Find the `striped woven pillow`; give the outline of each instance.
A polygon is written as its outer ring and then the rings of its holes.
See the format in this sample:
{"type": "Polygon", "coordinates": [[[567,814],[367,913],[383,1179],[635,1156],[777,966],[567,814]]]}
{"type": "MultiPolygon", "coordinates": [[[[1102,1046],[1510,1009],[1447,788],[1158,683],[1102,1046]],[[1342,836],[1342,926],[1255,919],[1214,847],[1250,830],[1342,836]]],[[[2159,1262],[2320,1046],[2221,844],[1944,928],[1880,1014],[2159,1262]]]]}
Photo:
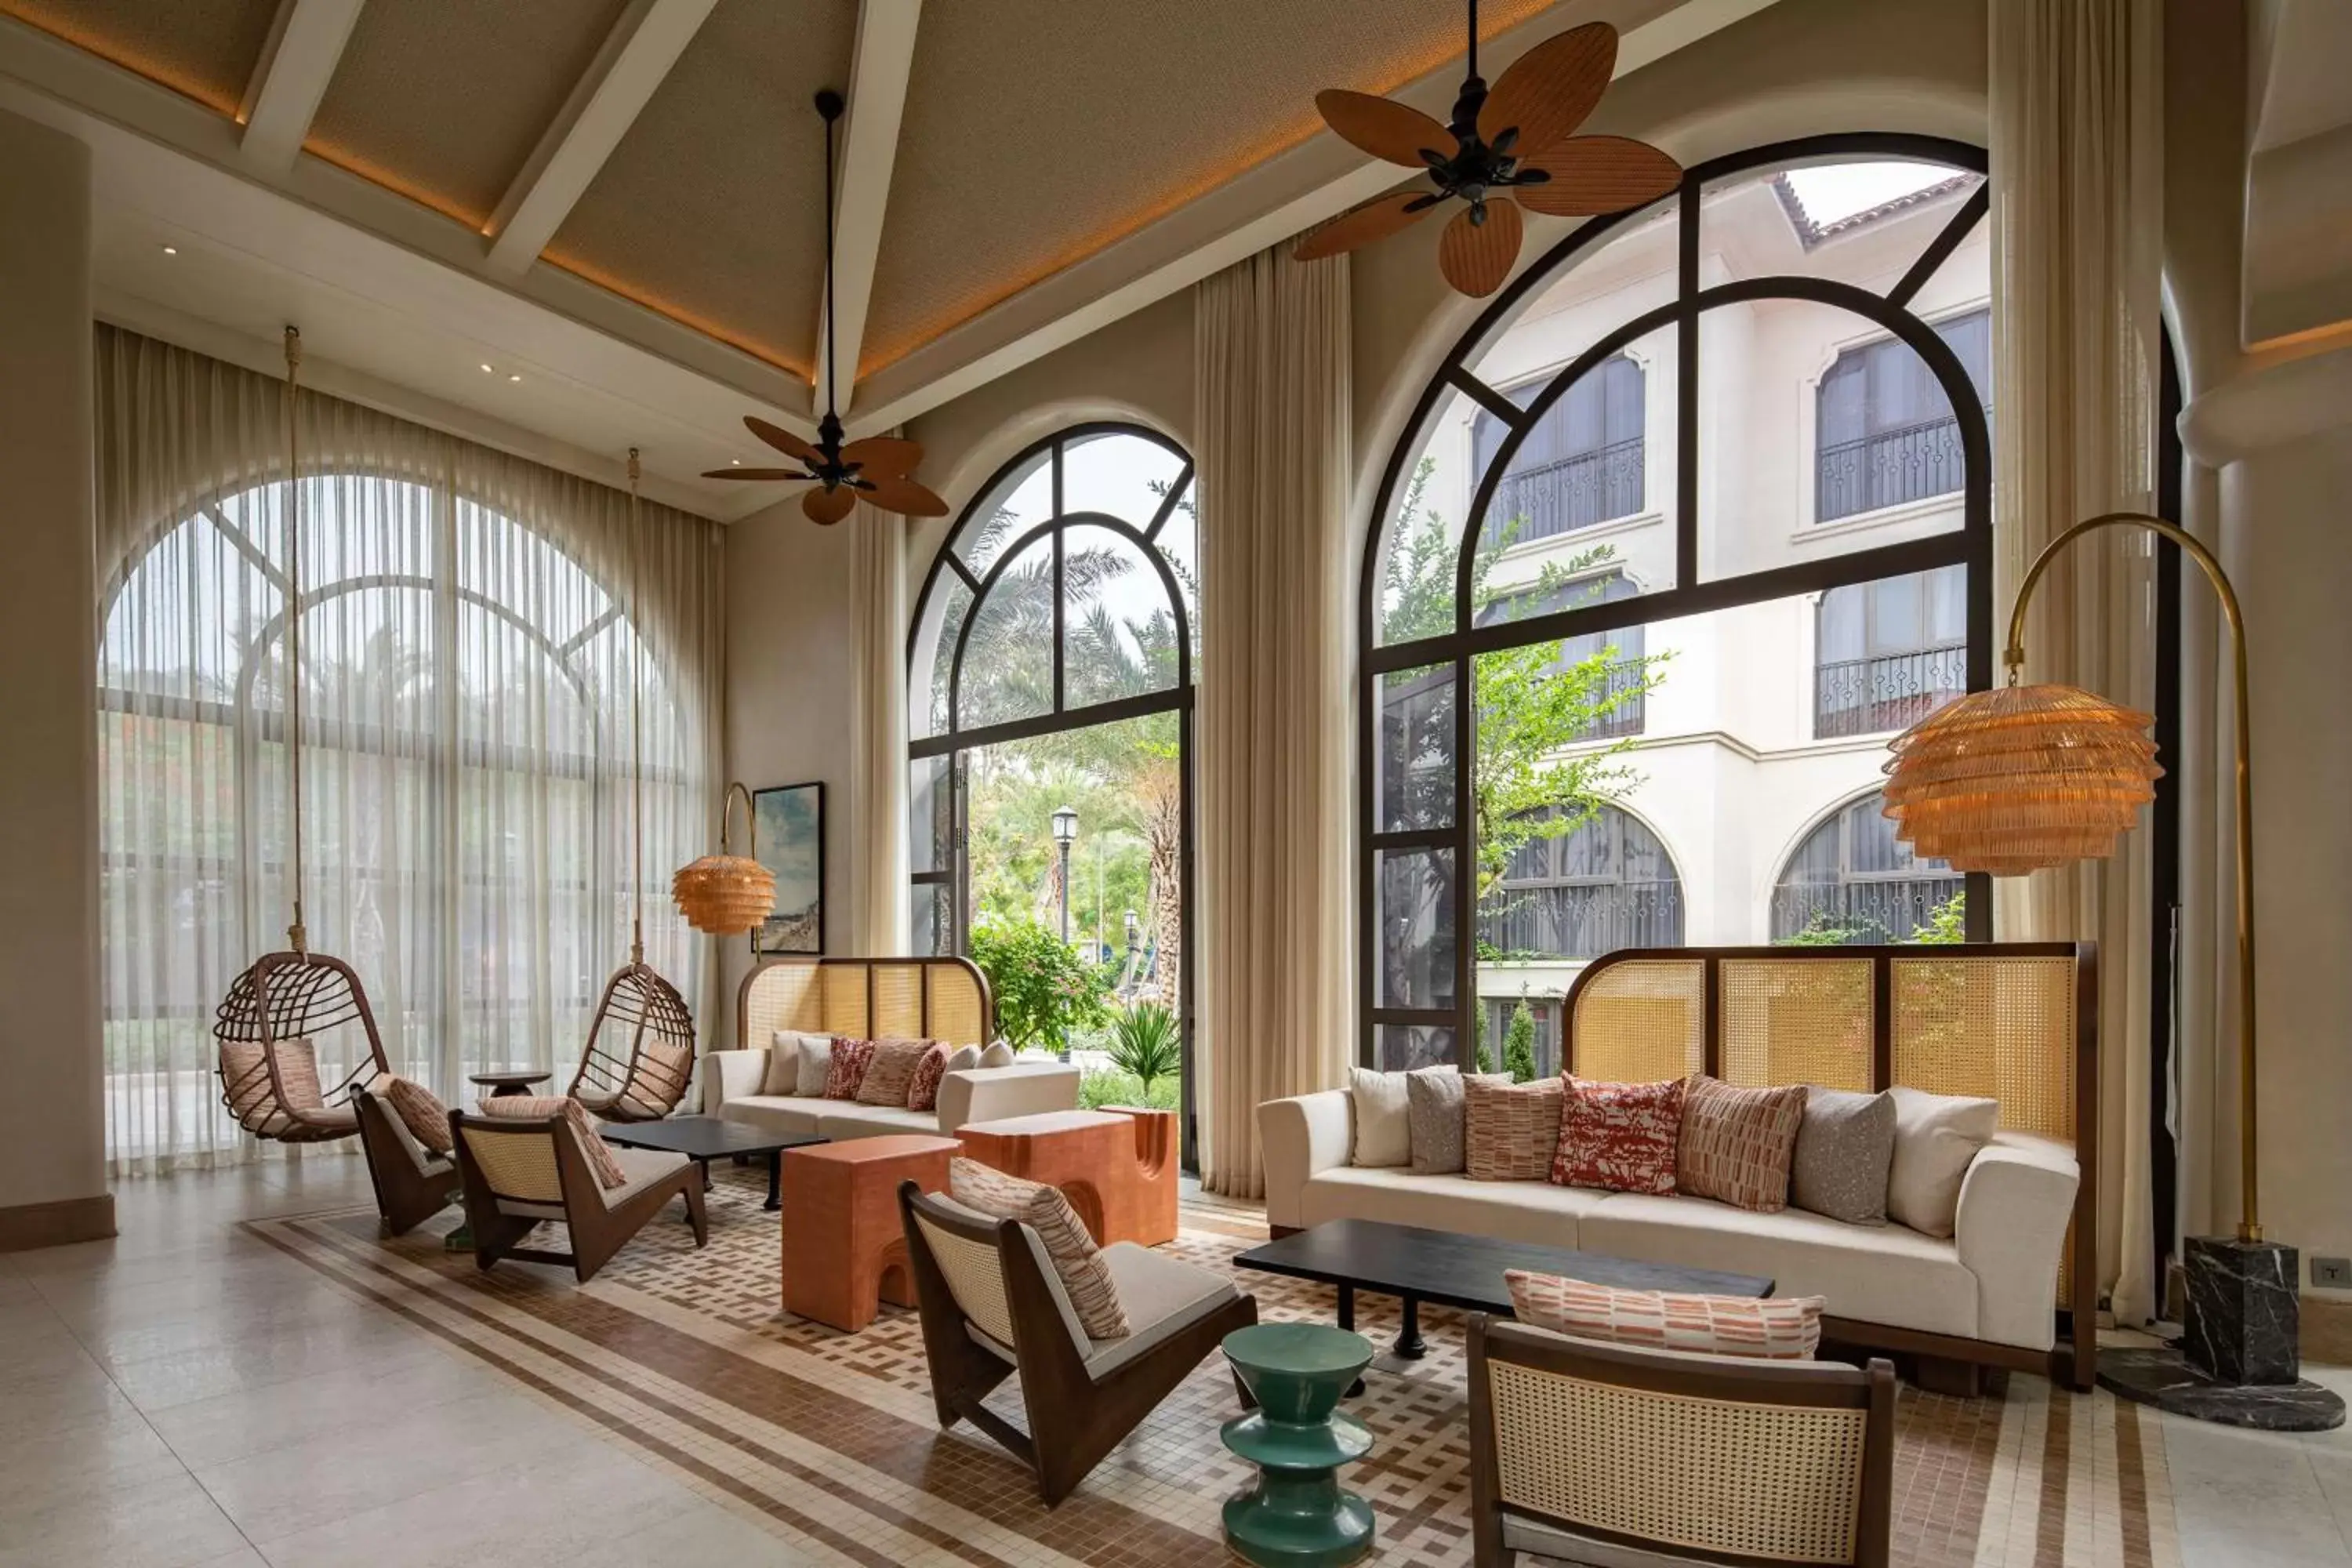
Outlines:
{"type": "Polygon", "coordinates": [[[992,1217],[1016,1219],[1032,1226],[1043,1243],[1086,1333],[1094,1341],[1123,1337],[1132,1331],[1112,1278],[1093,1238],[1063,1193],[1055,1187],[1013,1176],[971,1160],[957,1157],[950,1163],[950,1195],[957,1202],[992,1217]]]}
{"type": "Polygon", "coordinates": [[[603,1188],[614,1189],[628,1184],[627,1172],[598,1133],[584,1107],[575,1098],[550,1096],[500,1096],[480,1100],[477,1109],[485,1118],[503,1120],[538,1120],[561,1117],[570,1123],[590,1167],[603,1188]]]}
{"type": "Polygon", "coordinates": [[[1819,1347],[1825,1297],[1757,1299],[1622,1289],[1557,1276],[1508,1268],[1504,1277],[1519,1321],[1570,1337],[1665,1350],[1771,1360],[1812,1360],[1819,1347]]]}
{"type": "Polygon", "coordinates": [[[1541,1181],[1549,1173],[1560,1133],[1564,1085],[1558,1078],[1520,1084],[1493,1082],[1475,1074],[1464,1079],[1465,1175],[1473,1181],[1541,1181]]]}
{"type": "Polygon", "coordinates": [[[386,1100],[418,1143],[432,1153],[448,1155],[455,1148],[449,1126],[447,1109],[421,1083],[392,1074],[383,1074],[373,1087],[374,1092],[386,1100]]]}

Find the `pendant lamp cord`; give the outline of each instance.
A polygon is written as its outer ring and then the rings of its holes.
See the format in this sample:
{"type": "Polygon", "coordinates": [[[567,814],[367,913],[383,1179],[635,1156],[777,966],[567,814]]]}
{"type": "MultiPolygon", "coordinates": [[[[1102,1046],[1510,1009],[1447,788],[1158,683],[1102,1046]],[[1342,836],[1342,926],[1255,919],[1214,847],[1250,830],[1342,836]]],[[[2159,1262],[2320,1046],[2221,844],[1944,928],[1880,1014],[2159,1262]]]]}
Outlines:
{"type": "Polygon", "coordinates": [[[641,469],[639,449],[629,448],[627,468],[631,497],[629,544],[631,566],[630,593],[632,701],[632,924],[631,963],[634,967],[644,963],[642,919],[643,889],[642,852],[642,657],[643,626],[640,600],[642,571],[639,486],[641,469]]]}
{"type": "Polygon", "coordinates": [[[302,665],[300,637],[302,605],[302,544],[297,410],[301,348],[299,330],[290,324],[284,329],[283,342],[287,370],[288,529],[289,570],[287,656],[289,722],[288,745],[291,792],[291,845],[290,866],[292,920],[288,931],[290,947],[298,955],[307,952],[307,933],[303,915],[302,665]]]}

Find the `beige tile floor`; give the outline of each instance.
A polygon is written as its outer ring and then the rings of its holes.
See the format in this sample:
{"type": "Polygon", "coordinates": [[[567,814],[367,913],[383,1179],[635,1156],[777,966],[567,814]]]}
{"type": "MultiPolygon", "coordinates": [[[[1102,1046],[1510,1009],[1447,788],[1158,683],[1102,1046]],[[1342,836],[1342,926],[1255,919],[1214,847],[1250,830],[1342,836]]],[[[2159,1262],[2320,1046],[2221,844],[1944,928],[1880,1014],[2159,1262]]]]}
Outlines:
{"type": "MultiPolygon", "coordinates": [[[[113,1241],[0,1257],[0,1568],[185,1568],[563,1564],[687,1568],[791,1562],[789,1551],[756,1525],[652,1468],[625,1447],[458,1356],[391,1313],[355,1300],[292,1259],[235,1229],[237,1220],[366,1201],[360,1162],[333,1158],[123,1184],[117,1194],[121,1236],[113,1241]]],[[[2352,1567],[2352,1433],[2287,1436],[2232,1431],[2166,1417],[2165,1435],[2187,1568],[2352,1567]]],[[[2314,1368],[2314,1373],[2352,1393],[2352,1371],[2314,1368]]]]}

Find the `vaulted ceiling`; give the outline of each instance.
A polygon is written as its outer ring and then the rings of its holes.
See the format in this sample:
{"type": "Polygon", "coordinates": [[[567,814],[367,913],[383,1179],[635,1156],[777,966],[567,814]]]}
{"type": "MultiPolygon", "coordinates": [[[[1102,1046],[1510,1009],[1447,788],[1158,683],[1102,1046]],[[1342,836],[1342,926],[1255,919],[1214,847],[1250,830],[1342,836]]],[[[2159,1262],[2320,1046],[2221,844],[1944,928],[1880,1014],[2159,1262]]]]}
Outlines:
{"type": "MultiPolygon", "coordinates": [[[[751,503],[691,476],[751,452],[732,415],[755,407],[805,431],[823,363],[823,132],[811,100],[821,86],[845,91],[837,337],[853,431],[899,421],[1387,187],[1395,176],[1320,130],[1311,95],[1330,84],[1402,96],[1442,114],[1460,77],[1464,7],[1447,0],[0,0],[0,105],[84,131],[97,149],[100,297],[134,325],[194,318],[255,344],[267,342],[269,315],[304,310],[314,351],[349,366],[358,393],[390,384],[593,451],[631,440],[680,502],[726,514],[751,503]]],[[[1486,75],[1565,25],[1602,16],[1625,31],[1624,70],[1771,3],[1768,0],[1486,0],[1486,75]]]]}

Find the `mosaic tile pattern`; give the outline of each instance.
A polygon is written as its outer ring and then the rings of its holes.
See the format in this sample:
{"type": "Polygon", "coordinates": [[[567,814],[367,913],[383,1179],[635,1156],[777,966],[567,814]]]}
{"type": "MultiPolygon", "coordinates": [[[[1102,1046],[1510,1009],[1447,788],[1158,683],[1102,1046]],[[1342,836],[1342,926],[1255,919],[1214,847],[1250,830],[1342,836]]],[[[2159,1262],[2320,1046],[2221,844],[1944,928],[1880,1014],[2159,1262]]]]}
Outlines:
{"type": "MultiPolygon", "coordinates": [[[[394,1242],[379,1240],[372,1211],[253,1222],[248,1228],[388,1310],[406,1318],[761,1525],[810,1562],[1038,1565],[1224,1563],[1217,1509],[1248,1475],[1217,1441],[1218,1426],[1238,1409],[1223,1363],[1208,1361],[1056,1510],[1044,1509],[1024,1468],[969,1428],[939,1430],[915,1314],[893,1309],[855,1336],[778,1310],[779,1228],[759,1207],[764,1176],[722,1168],[711,1201],[711,1244],[698,1252],[684,1224],[657,1219],[585,1289],[560,1269],[507,1263],[486,1274],[438,1244],[455,1216],[394,1242]]],[[[1969,1401],[1904,1390],[1898,1406],[1895,1562],[1914,1568],[2094,1563],[2163,1568],[2179,1562],[2158,1426],[2105,1395],[2066,1395],[2038,1378],[2015,1375],[2001,1397],[1969,1401]]],[[[1432,1308],[1423,1313],[1428,1354],[1418,1362],[1379,1361],[1351,1408],[1376,1434],[1374,1452],[1346,1477],[1379,1510],[1378,1563],[1433,1568],[1468,1561],[1465,1362],[1460,1315],[1432,1308]]],[[[1264,1236],[1263,1223],[1223,1205],[1187,1205],[1176,1254],[1214,1268],[1264,1236]]],[[[1242,1272],[1265,1320],[1330,1321],[1334,1304],[1328,1288],[1242,1272]]],[[[1370,1296],[1360,1302],[1359,1326],[1380,1343],[1394,1332],[1394,1302],[1370,1296]]],[[[1018,1384],[1008,1383],[991,1406],[1022,1423],[1018,1384]]]]}

